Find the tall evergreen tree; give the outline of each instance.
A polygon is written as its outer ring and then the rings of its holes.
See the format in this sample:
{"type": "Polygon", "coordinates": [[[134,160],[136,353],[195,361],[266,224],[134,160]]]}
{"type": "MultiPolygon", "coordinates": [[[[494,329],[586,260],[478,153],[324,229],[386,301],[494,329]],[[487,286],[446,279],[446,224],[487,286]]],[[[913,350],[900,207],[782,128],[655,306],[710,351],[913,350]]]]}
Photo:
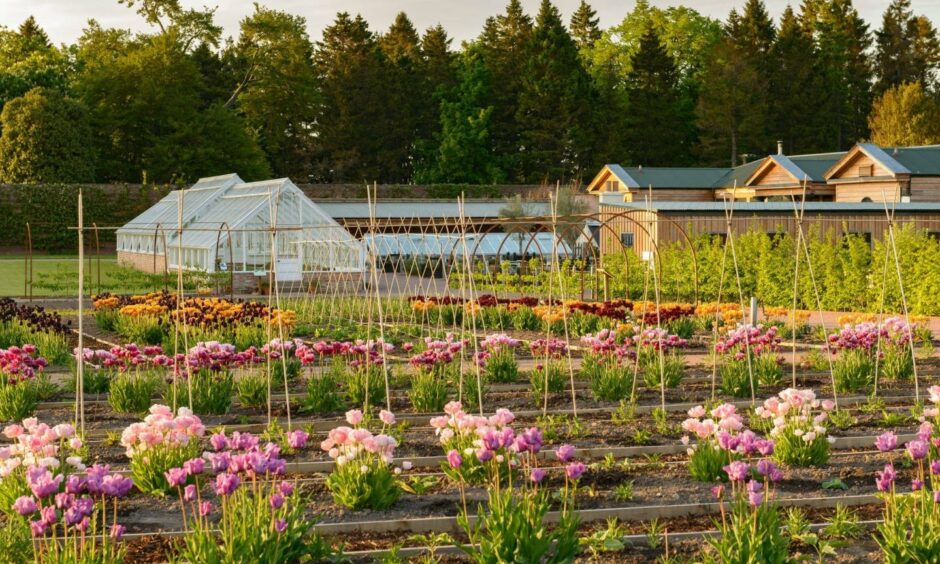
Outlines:
{"type": "Polygon", "coordinates": [[[843,150],[868,136],[867,119],[872,102],[871,63],[868,53],[872,41],[867,27],[850,0],[817,0],[811,12],[812,20],[804,13],[804,24],[813,35],[818,49],[823,88],[819,91],[817,107],[827,115],[824,132],[825,143],[830,150],[843,150]]]}
{"type": "Polygon", "coordinates": [[[493,154],[491,133],[493,107],[489,105],[490,91],[488,72],[477,49],[471,48],[460,57],[458,66],[457,85],[442,101],[440,107],[441,130],[437,137],[435,150],[427,159],[419,163],[416,175],[417,182],[443,183],[493,183],[501,181],[504,177],[493,154]]]}
{"type": "Polygon", "coordinates": [[[792,154],[818,152],[827,149],[818,136],[821,116],[813,110],[820,84],[816,48],[811,37],[804,33],[799,20],[789,5],[781,18],[779,33],[769,55],[774,64],[771,71],[769,87],[769,106],[773,136],[784,143],[785,152],[792,154]]]}
{"type": "Polygon", "coordinates": [[[14,31],[0,26],[0,111],[6,101],[23,95],[35,87],[54,89],[66,94],[70,92],[70,83],[73,67],[66,53],[52,45],[44,31],[31,15],[14,31]]]}
{"type": "Polygon", "coordinates": [[[389,171],[383,158],[385,115],[383,109],[387,103],[382,89],[385,67],[376,39],[361,16],[351,17],[346,11],[338,14],[334,22],[324,30],[322,39],[316,46],[314,60],[320,92],[320,104],[317,110],[317,174],[319,179],[327,181],[383,181],[399,171],[389,171]]]}
{"type": "Polygon", "coordinates": [[[595,11],[585,0],[581,0],[579,7],[572,15],[570,22],[570,34],[581,51],[592,49],[595,43],[601,36],[601,32],[599,26],[599,19],[595,11]]]}
{"type": "Polygon", "coordinates": [[[420,72],[427,101],[419,109],[418,127],[413,166],[416,174],[420,170],[427,170],[435,158],[441,131],[441,105],[446,96],[453,91],[457,82],[455,67],[455,55],[450,49],[451,40],[442,26],[439,24],[426,30],[420,42],[421,59],[420,72]]]}
{"type": "Polygon", "coordinates": [[[665,50],[654,28],[650,25],[640,41],[640,47],[634,57],[626,83],[627,116],[625,134],[630,160],[633,164],[648,166],[672,166],[690,163],[690,127],[692,116],[683,115],[675,63],[665,50]]]}
{"type": "Polygon", "coordinates": [[[705,67],[696,111],[699,130],[699,150],[702,161],[708,164],[717,166],[741,164],[745,156],[753,157],[765,153],[767,110],[764,104],[766,99],[759,95],[761,78],[748,57],[736,43],[733,34],[739,22],[737,15],[732,11],[726,30],[725,36],[714,45],[705,67]]]}
{"type": "Polygon", "coordinates": [[[940,59],[940,43],[935,30],[929,20],[923,17],[915,17],[911,9],[910,0],[893,0],[884,13],[881,27],[876,33],[875,69],[877,74],[876,92],[882,92],[901,83],[918,81],[927,86],[932,86],[933,76],[940,59]]]}
{"type": "Polygon", "coordinates": [[[522,142],[520,136],[522,127],[517,121],[523,71],[527,66],[528,49],[533,30],[531,17],[524,13],[520,0],[510,0],[505,13],[487,19],[482,32],[476,43],[486,68],[490,83],[495,86],[490,90],[490,103],[493,107],[491,119],[491,136],[495,154],[503,161],[498,167],[508,171],[516,167],[522,142]]]}
{"type": "Polygon", "coordinates": [[[432,104],[432,92],[422,72],[422,58],[419,36],[413,24],[404,12],[399,12],[386,34],[380,37],[378,42],[385,59],[385,78],[383,82],[386,99],[384,133],[382,157],[387,181],[404,182],[410,180],[412,173],[414,151],[419,138],[424,109],[432,104]]]}
{"type": "Polygon", "coordinates": [[[522,81],[516,118],[521,130],[520,157],[517,178],[523,181],[536,182],[578,178],[591,172],[586,170],[591,161],[590,140],[593,127],[591,120],[591,100],[593,95],[589,78],[581,63],[576,45],[563,24],[558,9],[548,0],[542,0],[529,48],[528,59],[522,73],[522,81]]]}

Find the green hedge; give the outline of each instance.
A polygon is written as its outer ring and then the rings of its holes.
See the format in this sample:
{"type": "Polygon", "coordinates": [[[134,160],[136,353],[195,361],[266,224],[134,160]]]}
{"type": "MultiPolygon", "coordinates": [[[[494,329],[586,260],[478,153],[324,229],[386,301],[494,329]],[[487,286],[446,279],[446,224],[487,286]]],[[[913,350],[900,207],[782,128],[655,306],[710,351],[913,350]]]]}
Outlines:
{"type": "Polygon", "coordinates": [[[77,197],[80,187],[83,193],[85,225],[89,227],[95,224],[103,228],[99,231],[99,239],[102,244],[113,242],[115,238],[114,230],[104,228],[121,226],[148,208],[166,194],[172,188],[167,186],[139,185],[6,185],[0,186],[0,246],[24,247],[25,243],[25,227],[28,222],[31,228],[33,251],[62,252],[74,252],[77,248],[77,232],[69,227],[77,226],[77,197]]]}

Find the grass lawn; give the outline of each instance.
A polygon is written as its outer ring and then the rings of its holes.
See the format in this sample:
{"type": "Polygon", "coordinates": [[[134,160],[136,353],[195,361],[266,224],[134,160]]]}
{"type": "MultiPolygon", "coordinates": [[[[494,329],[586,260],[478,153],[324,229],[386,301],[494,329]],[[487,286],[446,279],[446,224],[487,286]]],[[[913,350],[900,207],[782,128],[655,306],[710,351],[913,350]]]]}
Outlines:
{"type": "MultiPolygon", "coordinates": [[[[33,296],[69,296],[77,294],[77,255],[36,255],[33,259],[33,296]]],[[[131,293],[151,289],[147,277],[117,265],[116,255],[101,255],[101,291],[131,293]]],[[[0,296],[24,296],[24,276],[25,264],[23,255],[2,255],[0,259],[0,296]]],[[[86,292],[97,292],[98,269],[96,260],[93,256],[90,269],[86,258],[86,292]]]]}

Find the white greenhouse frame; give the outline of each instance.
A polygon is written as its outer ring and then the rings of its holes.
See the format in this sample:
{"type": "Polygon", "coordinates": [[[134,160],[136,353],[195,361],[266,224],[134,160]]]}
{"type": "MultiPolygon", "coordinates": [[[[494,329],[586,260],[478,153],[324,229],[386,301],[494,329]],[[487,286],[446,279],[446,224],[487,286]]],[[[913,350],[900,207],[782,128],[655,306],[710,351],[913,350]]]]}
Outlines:
{"type": "Polygon", "coordinates": [[[362,273],[366,266],[364,245],[308,198],[287,178],[246,183],[234,174],[199,179],[190,189],[174,191],[117,231],[117,251],[154,255],[165,257],[168,270],[178,268],[182,253],[182,269],[209,272],[233,270],[237,273],[266,273],[272,269],[272,248],[276,245],[278,262],[294,261],[304,274],[331,272],[362,273]],[[178,228],[180,194],[182,194],[182,230],[178,228]]]}

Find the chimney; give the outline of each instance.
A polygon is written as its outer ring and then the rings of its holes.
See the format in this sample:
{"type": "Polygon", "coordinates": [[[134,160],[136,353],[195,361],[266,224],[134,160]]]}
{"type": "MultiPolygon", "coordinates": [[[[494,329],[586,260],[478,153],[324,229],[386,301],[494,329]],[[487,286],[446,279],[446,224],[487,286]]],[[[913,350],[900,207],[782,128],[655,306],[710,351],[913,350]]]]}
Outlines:
{"type": "Polygon", "coordinates": [[[777,144],[777,153],[778,155],[782,155],[784,154],[783,145],[783,141],[778,139],[777,144]]]}

